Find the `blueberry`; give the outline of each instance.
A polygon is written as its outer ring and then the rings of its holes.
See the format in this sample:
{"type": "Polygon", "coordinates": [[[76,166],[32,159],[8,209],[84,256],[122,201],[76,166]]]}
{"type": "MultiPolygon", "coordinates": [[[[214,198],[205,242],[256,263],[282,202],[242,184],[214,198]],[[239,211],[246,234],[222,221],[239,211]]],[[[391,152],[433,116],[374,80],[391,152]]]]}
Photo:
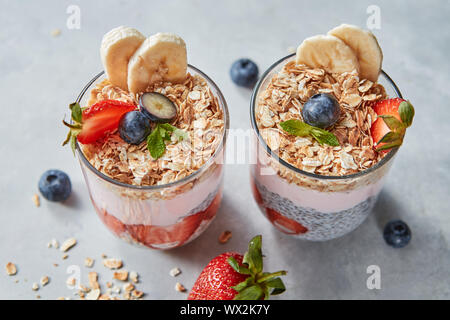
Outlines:
{"type": "Polygon", "coordinates": [[[384,229],[383,236],[387,244],[395,248],[400,248],[406,246],[410,242],[411,238],[411,232],[407,224],[400,220],[395,220],[387,223],[384,229]]]}
{"type": "Polygon", "coordinates": [[[259,71],[257,65],[253,61],[243,58],[245,59],[240,59],[234,62],[231,67],[230,72],[231,77],[233,82],[240,86],[252,88],[258,79],[259,71]]]}
{"type": "Polygon", "coordinates": [[[149,120],[142,112],[135,110],[137,111],[131,111],[123,115],[120,120],[118,129],[120,137],[126,142],[132,144],[137,145],[144,141],[149,134],[151,130],[149,120]]]}
{"type": "Polygon", "coordinates": [[[142,95],[139,99],[139,104],[141,112],[148,117],[151,121],[156,122],[164,123],[169,122],[177,116],[177,109],[173,102],[163,94],[155,92],[147,92],[142,95]]]}
{"type": "Polygon", "coordinates": [[[69,176],[65,173],[59,170],[48,170],[42,175],[39,181],[38,186],[41,193],[43,197],[50,201],[60,202],[66,200],[70,196],[71,192],[71,184],[69,176]]]}
{"type": "Polygon", "coordinates": [[[320,93],[314,95],[304,104],[301,112],[304,121],[308,124],[315,127],[324,128],[330,127],[332,125],[339,119],[340,113],[340,107],[338,101],[332,95],[324,93],[320,93]]]}

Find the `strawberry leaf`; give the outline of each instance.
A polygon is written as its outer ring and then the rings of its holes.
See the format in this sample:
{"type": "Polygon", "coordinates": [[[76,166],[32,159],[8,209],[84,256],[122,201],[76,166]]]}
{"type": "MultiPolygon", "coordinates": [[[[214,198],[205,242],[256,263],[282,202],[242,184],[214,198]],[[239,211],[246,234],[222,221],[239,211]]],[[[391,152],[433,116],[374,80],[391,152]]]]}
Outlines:
{"type": "Polygon", "coordinates": [[[234,257],[229,257],[227,260],[231,267],[237,272],[241,274],[243,274],[250,275],[251,273],[249,269],[243,266],[239,265],[239,264],[235,259],[234,257]]]}
{"type": "Polygon", "coordinates": [[[379,151],[388,150],[394,147],[398,147],[402,144],[402,140],[396,140],[396,141],[389,143],[384,144],[381,146],[376,148],[376,151],[379,151]]]}
{"type": "Polygon", "coordinates": [[[71,113],[72,120],[78,123],[81,123],[82,121],[82,111],[80,105],[76,102],[69,105],[69,106],[71,113]]]}
{"type": "Polygon", "coordinates": [[[234,286],[231,287],[238,292],[239,292],[253,284],[254,280],[252,277],[248,277],[247,279],[238,284],[234,286]]]}
{"type": "Polygon", "coordinates": [[[263,268],[262,252],[261,250],[262,242],[262,238],[260,235],[255,237],[250,241],[249,245],[248,250],[244,256],[243,260],[243,264],[244,263],[248,264],[248,267],[250,271],[254,274],[256,274],[262,272],[263,268]]]}
{"type": "Polygon", "coordinates": [[[255,285],[248,287],[239,292],[235,297],[234,300],[260,300],[263,296],[264,298],[264,293],[263,289],[259,286],[258,285],[255,285]]]}
{"type": "Polygon", "coordinates": [[[414,107],[412,105],[409,101],[403,101],[399,106],[398,112],[403,123],[406,127],[411,127],[412,123],[415,113],[414,107]]]}
{"type": "Polygon", "coordinates": [[[285,286],[281,278],[275,278],[270,280],[265,283],[266,287],[267,287],[273,290],[270,293],[270,295],[278,295],[282,293],[286,290],[285,286]]]}
{"type": "Polygon", "coordinates": [[[402,134],[394,131],[391,131],[389,132],[378,141],[377,144],[382,143],[390,143],[398,140],[402,140],[403,136],[402,134]]]}
{"type": "Polygon", "coordinates": [[[269,299],[270,294],[279,294],[286,290],[282,281],[279,277],[286,274],[286,271],[280,271],[272,273],[263,272],[263,257],[261,249],[262,243],[262,238],[259,234],[251,240],[249,244],[248,250],[245,254],[241,266],[234,257],[229,257],[227,260],[230,266],[237,272],[248,276],[243,282],[231,287],[239,293],[233,298],[236,300],[252,300],[269,299]]]}
{"type": "Polygon", "coordinates": [[[389,115],[379,115],[379,117],[383,119],[384,123],[385,122],[389,129],[395,131],[404,128],[404,126],[402,122],[393,116],[389,115]]]}

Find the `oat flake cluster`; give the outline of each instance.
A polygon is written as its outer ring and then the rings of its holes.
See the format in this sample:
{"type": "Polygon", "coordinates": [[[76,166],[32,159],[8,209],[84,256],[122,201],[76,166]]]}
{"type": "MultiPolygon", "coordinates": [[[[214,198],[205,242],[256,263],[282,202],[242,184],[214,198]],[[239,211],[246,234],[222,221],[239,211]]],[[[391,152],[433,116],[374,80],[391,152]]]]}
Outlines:
{"type": "MultiPolygon", "coordinates": [[[[187,74],[185,81],[181,84],[161,83],[154,84],[147,88],[146,92],[156,92],[164,94],[175,104],[178,110],[178,116],[171,124],[184,131],[189,135],[188,139],[178,143],[174,140],[168,144],[165,154],[161,158],[154,160],[147,149],[146,141],[136,146],[124,142],[116,132],[94,144],[82,146],[84,154],[90,162],[97,170],[118,181],[129,184],[142,186],[166,184],[184,178],[197,170],[211,158],[221,142],[224,129],[223,113],[218,101],[203,78],[197,75],[187,74]]],[[[104,80],[91,91],[91,95],[88,105],[107,99],[113,99],[137,104],[138,95],[134,96],[116,86],[112,85],[108,80],[104,80]]]]}
{"type": "Polygon", "coordinates": [[[323,175],[338,176],[353,174],[371,167],[382,159],[383,154],[375,152],[373,147],[374,143],[370,134],[370,128],[377,116],[371,107],[378,101],[387,97],[384,87],[380,84],[365,80],[360,81],[356,72],[339,74],[331,74],[319,68],[310,68],[304,65],[297,65],[292,61],[286,64],[279,73],[274,76],[266,89],[259,97],[256,113],[256,121],[262,137],[269,147],[280,156],[283,160],[304,171],[323,175]],[[337,137],[340,143],[340,147],[333,147],[326,145],[321,145],[310,137],[297,137],[288,134],[281,129],[278,123],[291,119],[298,119],[303,121],[301,115],[301,109],[304,103],[312,96],[318,93],[328,93],[334,95],[341,105],[341,117],[333,127],[328,129],[337,137]]]}

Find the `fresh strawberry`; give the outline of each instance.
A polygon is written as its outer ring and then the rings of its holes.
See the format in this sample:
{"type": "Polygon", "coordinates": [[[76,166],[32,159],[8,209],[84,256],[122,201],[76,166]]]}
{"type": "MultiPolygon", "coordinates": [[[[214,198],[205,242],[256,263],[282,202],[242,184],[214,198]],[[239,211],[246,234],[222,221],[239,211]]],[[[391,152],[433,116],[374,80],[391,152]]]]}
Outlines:
{"type": "Polygon", "coordinates": [[[71,129],[70,130],[66,140],[63,144],[64,145],[70,142],[73,149],[75,148],[75,143],[76,139],[83,144],[88,144],[93,143],[107,135],[109,133],[117,129],[120,119],[125,113],[136,109],[135,105],[115,100],[103,100],[82,111],[82,110],[78,103],[71,104],[70,107],[72,114],[72,125],[64,121],[62,122],[71,129]]]}
{"type": "Polygon", "coordinates": [[[195,283],[188,297],[188,300],[254,300],[269,299],[270,295],[280,294],[285,291],[285,286],[279,276],[287,274],[285,270],[272,273],[263,272],[263,257],[261,247],[262,238],[260,235],[255,237],[250,241],[247,253],[243,256],[235,252],[230,252],[224,253],[211,260],[201,273],[195,283]]]}
{"type": "Polygon", "coordinates": [[[411,126],[414,115],[414,108],[408,101],[398,98],[394,98],[377,102],[373,108],[373,109],[378,116],[377,120],[372,124],[371,133],[377,151],[387,151],[394,147],[397,147],[401,145],[407,128],[411,126]]]}
{"type": "Polygon", "coordinates": [[[309,231],[308,230],[308,229],[296,221],[288,218],[284,216],[278,212],[270,208],[266,208],[266,213],[268,218],[273,224],[276,228],[285,233],[290,234],[296,234],[294,235],[303,234],[309,231]]]}

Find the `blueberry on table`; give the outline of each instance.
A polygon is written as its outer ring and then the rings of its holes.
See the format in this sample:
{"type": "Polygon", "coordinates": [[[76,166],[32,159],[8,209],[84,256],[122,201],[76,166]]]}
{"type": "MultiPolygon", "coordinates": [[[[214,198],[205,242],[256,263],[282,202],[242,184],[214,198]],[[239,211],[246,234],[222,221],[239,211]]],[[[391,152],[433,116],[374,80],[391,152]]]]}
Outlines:
{"type": "Polygon", "coordinates": [[[387,244],[395,248],[401,248],[405,246],[410,242],[411,238],[411,232],[407,224],[400,220],[394,220],[396,221],[391,221],[386,224],[383,235],[385,240],[387,244]]]}
{"type": "Polygon", "coordinates": [[[240,86],[251,88],[255,84],[258,79],[259,70],[256,64],[252,61],[248,59],[243,58],[238,60],[233,63],[230,70],[230,74],[232,81],[236,84],[240,86]]]}
{"type": "Polygon", "coordinates": [[[313,95],[304,105],[301,112],[304,122],[312,126],[322,128],[326,128],[332,126],[339,119],[340,113],[340,107],[338,101],[332,95],[325,93],[321,93],[313,95]]]}
{"type": "Polygon", "coordinates": [[[177,113],[177,109],[173,102],[163,94],[155,92],[147,92],[142,95],[139,99],[139,103],[140,109],[144,115],[146,115],[151,121],[160,123],[164,123],[169,122],[176,117],[177,113]]]}
{"type": "Polygon", "coordinates": [[[66,200],[70,196],[71,192],[71,184],[69,176],[65,173],[59,170],[52,169],[45,172],[41,177],[38,184],[39,190],[43,197],[50,201],[59,202],[66,200]]]}
{"type": "Polygon", "coordinates": [[[150,133],[151,129],[149,119],[140,111],[135,110],[127,113],[122,116],[120,120],[118,129],[120,137],[127,143],[137,145],[143,142],[147,137],[150,133]]]}

